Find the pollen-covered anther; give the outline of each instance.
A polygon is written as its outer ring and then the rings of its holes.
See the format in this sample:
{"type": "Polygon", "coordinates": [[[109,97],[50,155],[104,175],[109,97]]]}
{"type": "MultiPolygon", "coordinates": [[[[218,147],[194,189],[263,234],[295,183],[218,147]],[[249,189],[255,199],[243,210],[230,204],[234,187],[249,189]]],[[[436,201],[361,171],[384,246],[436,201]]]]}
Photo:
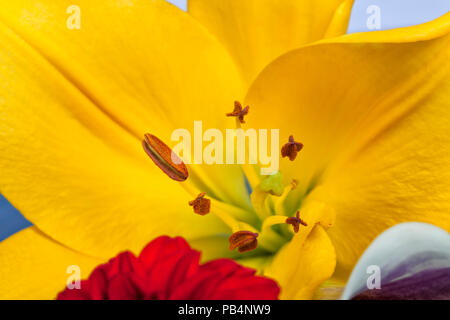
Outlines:
{"type": "Polygon", "coordinates": [[[300,225],[307,226],[307,223],[301,219],[300,219],[299,215],[299,211],[298,210],[295,217],[290,217],[286,219],[286,223],[292,225],[294,229],[294,232],[297,233],[299,232],[299,227],[300,225]]]}
{"type": "Polygon", "coordinates": [[[291,181],[291,190],[295,190],[296,189],[298,185],[298,181],[294,179],[291,181]]]}
{"type": "Polygon", "coordinates": [[[248,115],[249,110],[249,106],[245,106],[247,107],[243,108],[240,102],[236,101],[235,101],[234,105],[234,109],[233,112],[225,114],[227,115],[225,116],[232,117],[238,117],[239,120],[241,124],[245,123],[244,118],[244,116],[248,115]]]}
{"type": "Polygon", "coordinates": [[[194,212],[195,213],[203,216],[204,215],[208,214],[210,211],[211,204],[211,200],[206,198],[205,197],[206,193],[204,192],[198,195],[195,199],[189,202],[189,206],[193,206],[194,212]]]}
{"type": "Polygon", "coordinates": [[[183,162],[165,143],[155,136],[147,133],[144,140],[142,141],[143,149],[156,165],[168,176],[172,179],[176,181],[184,181],[189,177],[188,171],[186,166],[183,162]]]}
{"type": "Polygon", "coordinates": [[[229,238],[230,246],[230,250],[234,250],[236,247],[240,253],[242,253],[256,249],[257,247],[258,242],[257,241],[258,233],[254,233],[250,231],[240,231],[233,233],[229,238]]]}
{"type": "Polygon", "coordinates": [[[302,151],[303,145],[304,144],[295,141],[293,136],[291,135],[288,142],[282,147],[281,152],[283,158],[285,157],[289,157],[289,160],[293,161],[296,159],[298,152],[302,151]]]}

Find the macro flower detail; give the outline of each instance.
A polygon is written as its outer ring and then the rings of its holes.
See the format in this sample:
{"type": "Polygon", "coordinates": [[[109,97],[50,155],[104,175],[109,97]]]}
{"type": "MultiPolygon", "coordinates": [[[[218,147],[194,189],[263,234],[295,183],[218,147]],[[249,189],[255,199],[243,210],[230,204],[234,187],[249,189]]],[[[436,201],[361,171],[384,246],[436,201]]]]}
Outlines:
{"type": "Polygon", "coordinates": [[[200,215],[205,215],[209,213],[210,211],[211,204],[211,200],[206,198],[205,199],[206,193],[204,192],[198,195],[195,199],[189,202],[189,205],[193,207],[194,212],[200,215]]]}
{"type": "Polygon", "coordinates": [[[234,233],[229,237],[230,246],[230,250],[233,250],[237,248],[240,253],[242,253],[256,249],[257,245],[257,239],[258,235],[259,234],[248,231],[238,231],[234,233]]]}
{"type": "Polygon", "coordinates": [[[144,150],[147,154],[160,169],[171,178],[176,181],[183,181],[187,179],[189,175],[186,165],[182,161],[165,143],[155,136],[151,134],[145,134],[145,138],[142,143],[144,150]]]}
{"type": "MultiPolygon", "coordinates": [[[[161,235],[182,236],[193,249],[200,250],[204,261],[227,257],[278,282],[281,299],[312,299],[330,280],[342,289],[363,250],[385,229],[404,221],[426,222],[450,231],[450,169],[448,120],[450,116],[450,13],[423,25],[375,32],[346,34],[353,1],[281,0],[190,0],[188,14],[162,0],[99,1],[77,0],[84,20],[80,30],[68,30],[65,24],[67,6],[62,0],[16,0],[2,2],[0,33],[0,191],[33,225],[0,242],[0,297],[44,299],[54,298],[67,279],[66,266],[77,264],[86,275],[120,251],[139,252],[149,241],[161,235]],[[278,141],[288,142],[282,159],[279,144],[272,153],[279,162],[278,171],[266,176],[259,173],[266,164],[209,164],[194,158],[193,164],[174,159],[175,129],[188,131],[197,120],[203,127],[221,132],[241,126],[256,131],[268,129],[278,132],[278,141]],[[193,214],[197,195],[206,192],[209,210],[208,215],[193,214]],[[225,116],[236,99],[242,102],[232,119],[225,116]],[[293,137],[300,138],[306,147],[299,155],[300,144],[293,137]],[[250,116],[245,116],[243,106],[252,106],[250,116]]],[[[126,293],[137,294],[126,279],[112,281],[126,293]]],[[[126,253],[118,261],[137,261],[126,253]]],[[[137,262],[129,263],[141,275],[137,262]]]]}
{"type": "Polygon", "coordinates": [[[295,233],[298,233],[299,231],[300,225],[307,226],[307,223],[301,219],[299,215],[300,213],[298,210],[295,217],[290,217],[286,219],[286,223],[292,225],[295,233]]]}
{"type": "Polygon", "coordinates": [[[296,159],[297,155],[303,148],[303,144],[295,141],[293,135],[289,136],[289,141],[285,144],[283,146],[281,150],[281,153],[282,157],[288,157],[290,161],[294,161],[296,159]]]}
{"type": "Polygon", "coordinates": [[[128,251],[121,253],[110,261],[97,267],[86,280],[81,281],[81,289],[66,289],[57,295],[59,300],[217,300],[221,299],[238,300],[248,299],[263,300],[273,300],[278,298],[279,288],[273,280],[255,275],[255,270],[243,267],[229,259],[220,259],[211,261],[204,264],[199,264],[200,252],[191,249],[185,240],[179,237],[175,238],[161,236],[151,242],[143,249],[138,257],[128,251]]]}
{"type": "Polygon", "coordinates": [[[249,106],[245,106],[247,107],[243,108],[240,102],[236,101],[235,101],[234,105],[234,109],[233,112],[225,114],[227,115],[225,116],[232,117],[237,117],[241,124],[243,124],[245,123],[244,118],[244,116],[248,115],[249,110],[249,106]]]}

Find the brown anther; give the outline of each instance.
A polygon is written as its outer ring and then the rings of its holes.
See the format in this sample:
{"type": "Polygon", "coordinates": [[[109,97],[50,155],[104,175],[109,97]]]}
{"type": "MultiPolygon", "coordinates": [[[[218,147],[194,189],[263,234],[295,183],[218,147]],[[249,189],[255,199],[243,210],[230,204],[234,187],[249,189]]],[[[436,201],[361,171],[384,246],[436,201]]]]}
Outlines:
{"type": "Polygon", "coordinates": [[[288,156],[290,160],[293,161],[295,160],[298,153],[302,150],[303,146],[303,144],[295,141],[293,136],[291,135],[289,138],[289,142],[288,142],[282,147],[281,152],[283,158],[288,156]]]}
{"type": "Polygon", "coordinates": [[[174,180],[179,181],[183,181],[187,179],[189,174],[186,166],[180,158],[163,142],[155,136],[151,134],[145,134],[145,140],[142,141],[142,143],[144,150],[147,154],[160,169],[167,175],[174,180]]]}
{"type": "Polygon", "coordinates": [[[297,233],[299,232],[299,228],[300,224],[304,226],[307,226],[307,223],[301,219],[300,219],[299,215],[299,211],[298,210],[295,217],[290,217],[286,219],[286,223],[292,225],[294,229],[294,232],[297,233]]]}
{"type": "Polygon", "coordinates": [[[257,248],[257,241],[258,233],[254,233],[249,231],[240,231],[233,233],[229,238],[230,245],[229,249],[233,251],[236,247],[240,253],[242,253],[253,250],[257,248]]]}
{"type": "Polygon", "coordinates": [[[211,200],[209,199],[204,198],[206,194],[207,193],[203,192],[198,195],[195,199],[189,202],[189,206],[193,206],[194,212],[195,213],[203,216],[204,215],[208,214],[210,211],[211,204],[211,200]]]}
{"type": "Polygon", "coordinates": [[[296,189],[298,185],[298,181],[295,179],[294,178],[291,182],[291,190],[295,190],[296,189]]]}
{"type": "Polygon", "coordinates": [[[243,108],[240,102],[236,101],[235,102],[234,104],[234,108],[233,112],[225,114],[227,115],[225,116],[232,117],[230,116],[237,117],[242,124],[245,123],[244,118],[248,113],[249,111],[249,106],[246,106],[243,110],[243,108]]]}

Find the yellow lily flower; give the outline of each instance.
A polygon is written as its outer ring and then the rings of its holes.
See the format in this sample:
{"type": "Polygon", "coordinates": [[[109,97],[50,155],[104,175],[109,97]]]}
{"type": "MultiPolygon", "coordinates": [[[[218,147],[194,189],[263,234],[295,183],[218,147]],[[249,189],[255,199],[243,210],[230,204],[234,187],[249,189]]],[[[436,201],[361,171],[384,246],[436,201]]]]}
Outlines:
{"type": "Polygon", "coordinates": [[[81,29],[71,30],[66,27],[67,1],[2,1],[0,32],[0,150],[0,192],[35,225],[0,243],[0,298],[54,298],[66,283],[68,265],[79,265],[84,279],[96,265],[126,249],[138,253],[147,242],[162,234],[181,235],[204,253],[203,259],[227,256],[254,267],[280,283],[282,298],[311,298],[322,283],[332,276],[343,281],[364,249],[383,229],[403,221],[428,221],[449,231],[450,161],[449,146],[449,44],[450,14],[420,26],[378,32],[338,36],[344,34],[352,1],[208,0],[190,0],[189,15],[162,1],[123,0],[99,4],[78,0],[82,15],[81,29]],[[140,144],[143,134],[148,131],[167,142],[174,128],[190,128],[194,120],[202,120],[205,126],[222,130],[234,124],[226,115],[233,100],[244,99],[251,108],[246,124],[255,128],[280,128],[282,142],[292,134],[306,146],[295,161],[281,160],[281,174],[262,179],[250,168],[226,165],[191,165],[189,179],[181,184],[168,178],[145,156],[140,144]],[[228,236],[241,229],[259,233],[257,249],[243,254],[228,251],[228,236]],[[188,204],[199,192],[206,192],[211,201],[211,213],[205,216],[195,215],[188,204]],[[295,235],[285,221],[299,209],[306,224],[295,235]],[[245,176],[254,190],[250,199],[245,176]],[[298,182],[294,190],[289,183],[294,179],[298,182]]]}

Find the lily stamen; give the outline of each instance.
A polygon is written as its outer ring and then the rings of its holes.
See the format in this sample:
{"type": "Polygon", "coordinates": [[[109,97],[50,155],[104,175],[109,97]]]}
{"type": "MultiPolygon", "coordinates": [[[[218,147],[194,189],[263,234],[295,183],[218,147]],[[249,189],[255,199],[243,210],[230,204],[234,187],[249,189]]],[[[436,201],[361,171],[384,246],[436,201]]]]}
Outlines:
{"type": "Polygon", "coordinates": [[[281,196],[276,199],[275,206],[275,212],[279,215],[287,215],[284,206],[284,204],[288,196],[291,192],[297,188],[298,182],[297,180],[293,179],[291,182],[291,184],[285,187],[283,192],[281,196]]]}
{"type": "Polygon", "coordinates": [[[289,142],[288,142],[282,147],[281,152],[283,158],[288,156],[290,161],[294,161],[296,159],[298,152],[299,152],[303,149],[303,144],[295,141],[293,136],[292,134],[289,138],[289,142]]]}
{"type": "Polygon", "coordinates": [[[294,232],[297,233],[299,232],[299,227],[300,225],[307,226],[307,223],[300,218],[299,216],[299,212],[298,210],[295,217],[290,217],[286,219],[286,223],[292,225],[294,229],[294,232]]]}
{"type": "Polygon", "coordinates": [[[242,253],[256,249],[257,247],[258,242],[257,241],[258,233],[254,233],[250,231],[240,231],[233,233],[229,238],[230,246],[230,250],[234,250],[236,247],[240,253],[242,253]]]}
{"type": "Polygon", "coordinates": [[[194,212],[195,213],[203,216],[204,215],[208,214],[210,211],[211,204],[211,200],[206,198],[204,198],[207,192],[203,192],[198,195],[195,199],[189,202],[189,206],[193,206],[194,212]]]}
{"type": "Polygon", "coordinates": [[[246,106],[243,110],[243,108],[240,102],[236,101],[235,101],[234,105],[234,109],[233,112],[225,114],[227,115],[225,116],[232,117],[230,116],[238,117],[239,120],[241,124],[245,124],[244,117],[248,114],[249,110],[249,106],[246,106]]]}
{"type": "Polygon", "coordinates": [[[160,169],[167,175],[172,179],[176,181],[185,181],[189,176],[187,168],[183,161],[168,147],[165,143],[155,136],[147,133],[142,143],[144,150],[147,154],[160,169]]]}

